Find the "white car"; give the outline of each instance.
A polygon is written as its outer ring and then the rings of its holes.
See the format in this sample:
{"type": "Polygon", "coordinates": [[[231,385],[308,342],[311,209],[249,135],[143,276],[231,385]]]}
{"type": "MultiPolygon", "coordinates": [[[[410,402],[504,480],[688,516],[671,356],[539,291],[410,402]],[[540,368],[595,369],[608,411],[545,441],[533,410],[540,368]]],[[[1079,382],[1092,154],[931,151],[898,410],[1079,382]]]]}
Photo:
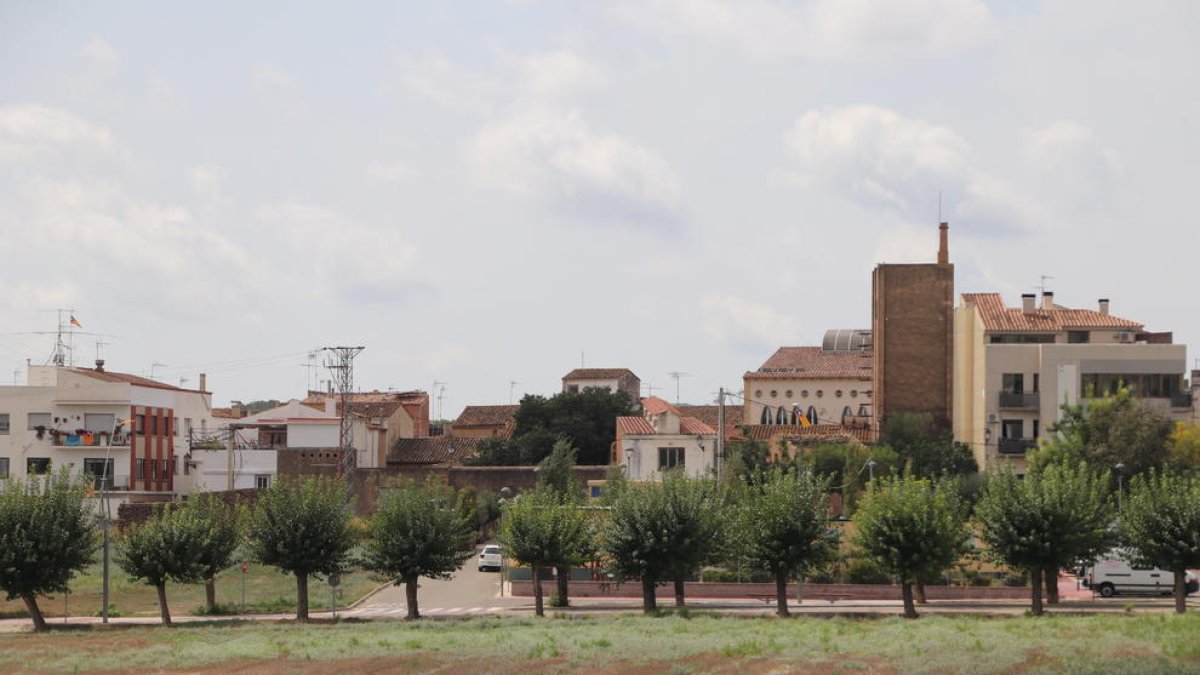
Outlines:
{"type": "Polygon", "coordinates": [[[492,569],[499,571],[502,565],[502,554],[500,545],[489,544],[484,546],[479,555],[478,560],[478,571],[485,571],[492,569]]]}

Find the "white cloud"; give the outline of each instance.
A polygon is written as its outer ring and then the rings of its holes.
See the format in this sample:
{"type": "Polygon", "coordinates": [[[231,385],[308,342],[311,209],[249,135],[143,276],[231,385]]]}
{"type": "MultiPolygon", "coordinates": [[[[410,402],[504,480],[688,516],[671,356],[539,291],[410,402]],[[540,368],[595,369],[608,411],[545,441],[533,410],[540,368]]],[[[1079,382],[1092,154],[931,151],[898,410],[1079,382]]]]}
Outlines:
{"type": "Polygon", "coordinates": [[[112,134],[107,130],[66,111],[36,104],[13,104],[0,107],[0,160],[20,158],[42,151],[58,148],[75,150],[86,149],[108,149],[114,145],[112,134]]]}
{"type": "Polygon", "coordinates": [[[549,96],[564,92],[601,85],[605,82],[605,77],[597,67],[573,50],[564,49],[547,52],[530,54],[520,57],[517,63],[529,90],[537,96],[549,96]]]}
{"type": "Polygon", "coordinates": [[[256,90],[270,102],[278,107],[284,116],[290,119],[301,119],[308,116],[309,108],[296,79],[292,74],[280,67],[269,63],[259,63],[252,69],[252,80],[256,90]]]}
{"type": "Polygon", "coordinates": [[[385,91],[400,91],[413,94],[445,107],[478,112],[481,107],[485,107],[490,99],[503,91],[495,80],[467,68],[439,52],[420,56],[400,54],[393,58],[393,65],[383,85],[385,91]]]}
{"type": "Polygon", "coordinates": [[[83,296],[78,286],[71,282],[54,284],[34,283],[22,281],[15,283],[0,283],[0,298],[8,313],[34,313],[49,307],[70,307],[81,303],[83,296]]]}
{"type": "Polygon", "coordinates": [[[1102,144],[1091,129],[1074,120],[1056,120],[1039,129],[1026,131],[1024,137],[1023,156],[1030,171],[1038,180],[1032,189],[1037,190],[1044,200],[1072,210],[1101,208],[1107,209],[1120,199],[1123,192],[1124,168],[1115,150],[1102,144]]]}
{"type": "Polygon", "coordinates": [[[578,114],[544,107],[533,107],[503,122],[488,125],[475,137],[471,150],[472,159],[479,175],[486,182],[514,192],[545,198],[575,214],[606,220],[663,224],[674,220],[679,207],[680,180],[666,161],[653,152],[615,134],[595,131],[578,114]]]}
{"type": "Polygon", "coordinates": [[[755,348],[770,349],[780,345],[795,344],[800,338],[800,323],[795,315],[779,311],[772,307],[727,294],[716,294],[703,297],[701,303],[705,331],[712,340],[718,343],[741,348],[755,348]]]}
{"type": "Polygon", "coordinates": [[[852,200],[872,207],[883,208],[910,220],[933,220],[937,213],[938,195],[943,195],[943,216],[969,220],[972,232],[993,232],[1022,227],[1031,219],[1028,202],[1002,180],[976,168],[970,161],[967,141],[951,129],[919,119],[905,117],[887,108],[859,105],[806,112],[785,135],[785,144],[795,161],[801,186],[834,189],[852,200]]]}
{"type": "Polygon", "coordinates": [[[210,164],[196,166],[189,170],[188,176],[193,192],[205,202],[217,202],[223,200],[223,187],[226,177],[226,172],[222,167],[210,164]]]}
{"type": "Polygon", "coordinates": [[[81,47],[79,52],[80,56],[95,72],[107,75],[114,74],[120,64],[121,59],[119,54],[113,46],[99,36],[94,36],[81,47]]]}
{"type": "Polygon", "coordinates": [[[645,0],[618,4],[614,12],[627,23],[671,37],[681,31],[731,45],[748,53],[763,56],[798,56],[824,61],[859,63],[875,63],[916,58],[939,57],[965,50],[982,43],[991,31],[992,16],[982,0],[812,0],[802,3],[767,0],[645,0]]]}

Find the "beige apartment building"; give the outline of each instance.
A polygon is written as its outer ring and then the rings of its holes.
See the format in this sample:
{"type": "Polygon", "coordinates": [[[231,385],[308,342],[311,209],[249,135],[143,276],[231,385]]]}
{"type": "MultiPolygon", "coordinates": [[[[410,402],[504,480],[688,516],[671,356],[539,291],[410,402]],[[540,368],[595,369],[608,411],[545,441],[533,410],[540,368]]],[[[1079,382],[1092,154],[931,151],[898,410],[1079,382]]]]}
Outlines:
{"type": "Polygon", "coordinates": [[[1193,415],[1192,396],[1185,388],[1186,346],[1171,344],[1171,333],[1147,333],[1141,323],[1109,314],[1109,301],[1101,298],[1095,310],[1068,308],[1054,303],[1053,293],[1046,292],[1039,306],[1035,295],[1025,294],[1019,307],[1006,307],[999,293],[963,293],[955,314],[953,427],[956,439],[970,445],[982,471],[1008,460],[1018,472],[1024,470],[1026,453],[1034,448],[1049,426],[1060,419],[1062,404],[1074,404],[1086,396],[1114,392],[1123,382],[1146,404],[1160,409],[1179,420],[1193,415]]]}
{"type": "Polygon", "coordinates": [[[833,330],[826,333],[821,347],[781,347],[756,370],[747,372],[743,376],[745,402],[742,423],[749,425],[797,425],[799,415],[804,415],[812,425],[830,424],[851,426],[868,425],[871,416],[873,360],[869,330],[833,330]]]}

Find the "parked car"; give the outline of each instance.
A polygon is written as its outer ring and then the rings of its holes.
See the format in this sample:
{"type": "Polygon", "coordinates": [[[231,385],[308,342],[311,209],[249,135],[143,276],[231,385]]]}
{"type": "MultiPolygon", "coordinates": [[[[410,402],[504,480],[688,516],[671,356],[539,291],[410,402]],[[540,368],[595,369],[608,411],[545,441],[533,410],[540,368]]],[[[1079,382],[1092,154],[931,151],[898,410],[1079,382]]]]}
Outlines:
{"type": "Polygon", "coordinates": [[[488,571],[489,569],[499,571],[503,563],[502,551],[500,545],[490,544],[484,546],[479,555],[477,563],[479,571],[488,571]]]}
{"type": "MultiPolygon", "coordinates": [[[[1172,594],[1174,590],[1174,576],[1173,572],[1152,567],[1132,564],[1121,551],[1112,551],[1095,562],[1092,566],[1085,568],[1082,578],[1084,586],[1105,597],[1111,597],[1117,594],[1172,594]]],[[[1191,594],[1200,590],[1200,580],[1189,570],[1185,575],[1186,593],[1191,594]]]]}

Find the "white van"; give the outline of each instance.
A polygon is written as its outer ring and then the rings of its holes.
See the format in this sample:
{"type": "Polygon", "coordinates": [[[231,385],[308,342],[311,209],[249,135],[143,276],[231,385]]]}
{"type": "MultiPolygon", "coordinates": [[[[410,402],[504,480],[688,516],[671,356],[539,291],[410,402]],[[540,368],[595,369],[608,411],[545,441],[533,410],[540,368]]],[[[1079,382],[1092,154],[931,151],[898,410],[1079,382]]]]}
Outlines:
{"type": "MultiPolygon", "coordinates": [[[[1096,561],[1093,565],[1085,569],[1083,580],[1084,586],[1105,597],[1111,597],[1117,594],[1158,594],[1171,595],[1174,590],[1174,572],[1146,566],[1132,565],[1120,551],[1112,551],[1096,561]]],[[[1190,594],[1196,592],[1200,586],[1200,582],[1190,570],[1185,576],[1186,592],[1190,594]]]]}

